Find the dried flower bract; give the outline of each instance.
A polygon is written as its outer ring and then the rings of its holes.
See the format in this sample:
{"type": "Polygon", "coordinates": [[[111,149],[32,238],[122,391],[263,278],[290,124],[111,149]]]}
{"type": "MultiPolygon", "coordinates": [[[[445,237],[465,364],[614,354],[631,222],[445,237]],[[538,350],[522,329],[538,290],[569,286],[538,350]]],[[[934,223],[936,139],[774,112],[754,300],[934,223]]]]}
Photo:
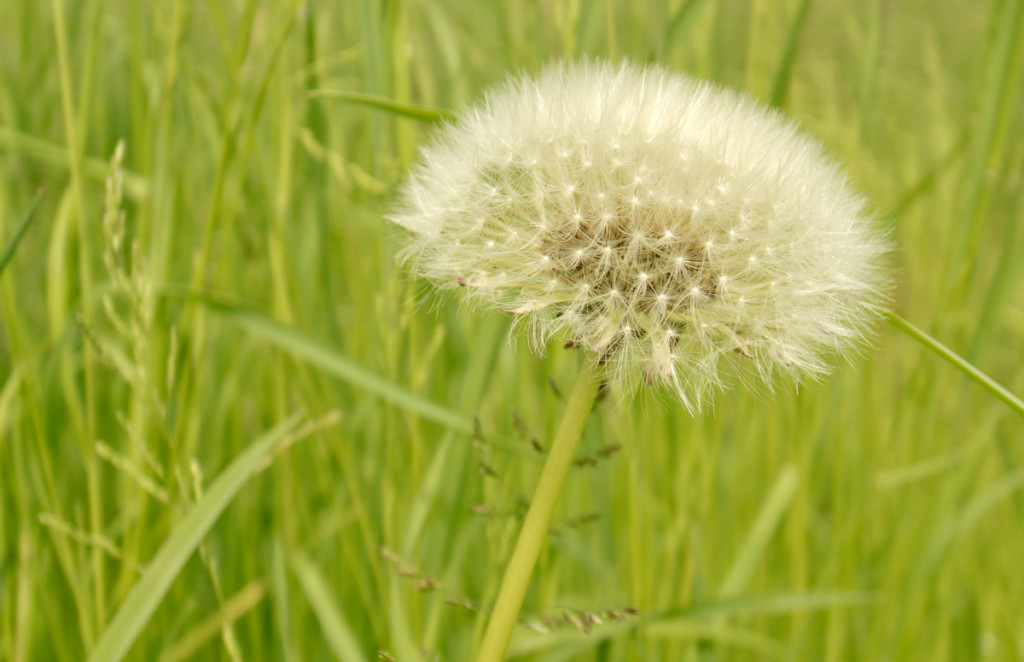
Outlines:
{"type": "Polygon", "coordinates": [[[413,232],[407,253],[418,273],[440,286],[462,289],[470,298],[505,310],[530,329],[538,347],[554,336],[600,354],[627,388],[642,381],[671,385],[691,410],[698,409],[708,390],[729,373],[757,373],[767,381],[778,371],[796,376],[825,374],[829,355],[855,346],[884,299],[885,279],[879,260],[887,248],[857,195],[817,141],[800,132],[792,122],[740,95],[658,68],[583,62],[551,66],[534,78],[522,77],[488,92],[483,103],[464,112],[425,149],[390,219],[413,232]]]}

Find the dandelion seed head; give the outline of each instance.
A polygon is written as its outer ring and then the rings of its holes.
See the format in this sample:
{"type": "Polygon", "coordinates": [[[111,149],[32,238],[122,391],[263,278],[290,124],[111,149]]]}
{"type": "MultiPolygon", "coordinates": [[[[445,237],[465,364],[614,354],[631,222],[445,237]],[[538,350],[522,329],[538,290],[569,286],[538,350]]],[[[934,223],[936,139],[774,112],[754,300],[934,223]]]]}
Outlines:
{"type": "Polygon", "coordinates": [[[460,288],[467,298],[512,313],[517,324],[527,327],[538,349],[557,335],[599,354],[625,389],[641,383],[667,384],[693,412],[727,375],[815,377],[828,372],[827,356],[855,349],[884,303],[887,280],[881,259],[889,246],[844,175],[817,143],[780,114],[737,94],[655,67],[583,62],[550,66],[537,76],[514,79],[489,91],[479,105],[442,129],[411,173],[390,219],[412,232],[405,254],[418,274],[443,287],[460,288]]]}

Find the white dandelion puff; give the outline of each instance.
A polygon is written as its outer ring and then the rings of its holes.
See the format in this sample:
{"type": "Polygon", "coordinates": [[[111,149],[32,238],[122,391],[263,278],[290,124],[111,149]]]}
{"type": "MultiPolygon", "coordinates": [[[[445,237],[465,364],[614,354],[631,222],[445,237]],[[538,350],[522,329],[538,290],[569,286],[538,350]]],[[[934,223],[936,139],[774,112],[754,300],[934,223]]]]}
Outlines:
{"type": "Polygon", "coordinates": [[[777,372],[814,377],[828,372],[828,356],[855,348],[885,301],[886,275],[881,261],[889,246],[841,170],[826,157],[820,144],[778,113],[737,94],[657,67],[584,62],[550,66],[535,78],[517,78],[488,92],[483,102],[443,128],[413,170],[390,219],[413,233],[406,253],[417,273],[441,287],[461,288],[468,298],[511,313],[541,347],[555,336],[596,352],[626,389],[641,383],[669,385],[693,412],[726,374],[757,375],[769,382],[777,372]]]}

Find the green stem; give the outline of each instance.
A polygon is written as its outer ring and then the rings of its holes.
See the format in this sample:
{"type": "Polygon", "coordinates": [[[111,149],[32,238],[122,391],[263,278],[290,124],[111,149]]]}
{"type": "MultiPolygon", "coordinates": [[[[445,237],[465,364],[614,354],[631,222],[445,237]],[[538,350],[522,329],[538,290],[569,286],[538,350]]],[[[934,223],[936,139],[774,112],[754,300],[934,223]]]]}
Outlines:
{"type": "Polygon", "coordinates": [[[971,379],[1001,400],[1018,414],[1024,417],[1024,402],[985,373],[907,320],[895,313],[885,313],[888,320],[895,326],[900,329],[967,375],[971,379]]]}
{"type": "Polygon", "coordinates": [[[573,460],[577,446],[600,386],[602,369],[595,357],[588,357],[578,377],[572,392],[507,568],[477,658],[477,662],[499,662],[505,659],[505,653],[519,614],[533,570],[546,537],[556,502],[573,460]]]}

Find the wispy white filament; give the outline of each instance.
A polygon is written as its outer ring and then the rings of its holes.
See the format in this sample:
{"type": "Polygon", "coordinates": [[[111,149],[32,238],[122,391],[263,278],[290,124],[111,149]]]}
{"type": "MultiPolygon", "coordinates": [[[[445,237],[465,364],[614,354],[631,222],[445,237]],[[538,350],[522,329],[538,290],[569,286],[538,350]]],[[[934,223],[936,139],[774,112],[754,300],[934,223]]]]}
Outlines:
{"type": "Polygon", "coordinates": [[[658,68],[585,62],[550,66],[535,78],[521,77],[487,93],[483,103],[465,112],[425,149],[390,219],[413,232],[407,252],[418,273],[442,287],[461,288],[470,298],[504,309],[529,328],[538,348],[555,335],[602,355],[626,387],[642,381],[671,385],[691,411],[699,408],[709,388],[746,364],[767,381],[777,372],[815,376],[828,372],[827,355],[853,347],[880,306],[885,280],[879,261],[887,247],[865,211],[864,203],[818,144],[781,115],[734,93],[658,68]]]}

